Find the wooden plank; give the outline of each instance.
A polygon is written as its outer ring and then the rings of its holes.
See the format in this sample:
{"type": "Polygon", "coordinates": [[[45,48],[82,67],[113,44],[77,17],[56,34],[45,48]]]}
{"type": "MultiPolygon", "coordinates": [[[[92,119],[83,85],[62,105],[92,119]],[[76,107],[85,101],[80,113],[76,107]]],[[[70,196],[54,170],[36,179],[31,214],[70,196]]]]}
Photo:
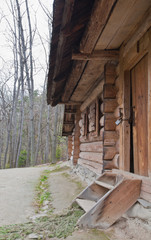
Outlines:
{"type": "Polygon", "coordinates": [[[75,128],[74,141],[74,145],[73,160],[73,164],[75,164],[76,166],[79,157],[80,149],[80,139],[79,141],[80,133],[79,121],[81,118],[81,113],[79,109],[77,109],[77,112],[75,116],[75,128]]]}
{"type": "Polygon", "coordinates": [[[78,61],[74,62],[71,73],[70,74],[66,83],[65,90],[62,97],[62,102],[64,103],[68,102],[74,89],[76,86],[78,81],[80,80],[81,76],[82,73],[86,65],[86,61],[78,61]]]}
{"type": "Polygon", "coordinates": [[[117,149],[114,147],[104,147],[103,152],[103,159],[106,160],[112,160],[117,152],[117,149]]]}
{"type": "Polygon", "coordinates": [[[93,50],[99,37],[105,26],[108,20],[109,16],[116,1],[114,0],[107,0],[109,1],[104,0],[100,1],[96,0],[93,8],[90,20],[87,27],[80,44],[80,52],[89,53],[91,53],[93,50]]]}
{"type": "Polygon", "coordinates": [[[118,49],[124,41],[135,28],[142,18],[145,13],[151,5],[150,1],[146,0],[142,1],[143,0],[128,0],[124,1],[122,0],[118,0],[116,5],[112,13],[106,26],[105,27],[103,32],[95,48],[95,50],[104,49],[118,49]]]}
{"type": "Polygon", "coordinates": [[[97,141],[99,142],[84,143],[80,144],[80,151],[87,152],[103,152],[103,142],[97,141]]]}
{"type": "Polygon", "coordinates": [[[148,30],[139,41],[135,43],[133,47],[130,50],[123,58],[122,61],[123,59],[123,65],[124,69],[131,70],[145,55],[146,54],[148,53],[148,50],[150,43],[149,35],[149,31],[148,30]]]}
{"type": "Polygon", "coordinates": [[[78,224],[79,225],[85,227],[92,228],[96,227],[105,229],[109,227],[125,213],[132,205],[136,202],[140,195],[140,192],[141,180],[137,180],[125,179],[125,180],[112,190],[111,190],[105,194],[89,212],[85,214],[79,219],[78,224]]]}
{"type": "Polygon", "coordinates": [[[91,94],[84,102],[81,106],[80,109],[82,113],[96,98],[100,93],[101,95],[101,93],[103,90],[104,81],[102,80],[98,85],[93,91],[91,94]]]}
{"type": "Polygon", "coordinates": [[[106,99],[115,99],[116,98],[117,90],[117,89],[114,85],[110,84],[104,84],[103,93],[103,98],[106,99]]]}
{"type": "MultiPolygon", "coordinates": [[[[130,123],[129,125],[128,121],[123,121],[122,125],[123,129],[123,144],[122,146],[123,150],[123,154],[124,170],[126,171],[130,171],[130,123]]],[[[125,71],[124,76],[124,87],[123,92],[124,96],[123,109],[123,118],[125,119],[129,119],[130,115],[130,73],[129,71],[125,71]]]]}
{"type": "Polygon", "coordinates": [[[99,119],[101,114],[100,113],[100,105],[99,107],[100,103],[99,99],[97,96],[96,103],[96,114],[95,119],[96,117],[96,136],[99,136],[99,132],[100,128],[99,123],[99,119]]]}
{"type": "Polygon", "coordinates": [[[141,188],[140,197],[147,201],[151,202],[151,180],[150,178],[135,174],[129,172],[116,169],[113,169],[112,171],[113,173],[122,175],[127,178],[132,179],[140,179],[142,181],[141,188]]]}
{"type": "Polygon", "coordinates": [[[103,163],[103,150],[102,148],[102,152],[98,153],[99,152],[80,152],[79,157],[83,159],[85,159],[91,161],[98,162],[99,163],[103,163]]]}
{"type": "Polygon", "coordinates": [[[127,38],[127,43],[123,44],[125,45],[124,48],[123,56],[125,56],[135,44],[135,43],[141,39],[141,38],[145,33],[151,26],[151,7],[145,14],[141,20],[137,25],[135,29],[135,32],[131,33],[130,37],[129,38],[128,40],[127,38]]]}
{"type": "MultiPolygon", "coordinates": [[[[151,126],[150,128],[151,124],[151,44],[149,45],[148,54],[148,159],[151,159],[151,126]]],[[[151,176],[151,161],[148,161],[148,174],[150,178],[151,176]]],[[[150,28],[149,35],[149,42],[151,42],[151,30],[150,28]]]]}
{"type": "Polygon", "coordinates": [[[104,113],[113,113],[118,105],[117,100],[115,99],[105,99],[101,105],[101,112],[104,113]]]}
{"type": "Polygon", "coordinates": [[[104,131],[104,143],[103,141],[104,146],[111,146],[115,145],[117,140],[118,140],[119,136],[118,131],[104,131]]]}
{"type": "Polygon", "coordinates": [[[79,206],[86,212],[88,212],[96,203],[97,202],[85,199],[78,199],[77,197],[76,201],[79,206]]]}
{"type": "Polygon", "coordinates": [[[90,54],[84,53],[73,53],[72,56],[72,60],[92,60],[105,61],[109,61],[113,60],[114,61],[118,61],[119,59],[119,51],[115,50],[109,50],[105,49],[107,50],[94,51],[94,52],[90,54]]]}
{"type": "MultiPolygon", "coordinates": [[[[86,67],[82,73],[81,76],[80,80],[76,86],[75,90],[72,95],[71,100],[74,101],[81,101],[81,102],[85,101],[85,99],[89,97],[94,89],[93,89],[95,85],[96,88],[98,84],[102,81],[102,75],[104,67],[104,62],[102,61],[88,61],[86,67]],[[97,85],[96,84],[97,81],[97,85]]],[[[97,96],[98,95],[94,96],[97,97],[97,96]]],[[[101,90],[102,92],[102,89],[101,90]]]]}
{"type": "MultiPolygon", "coordinates": [[[[61,31],[60,33],[58,45],[56,58],[56,62],[54,71],[54,75],[53,78],[57,78],[56,77],[60,70],[61,66],[61,62],[63,55],[64,47],[66,42],[66,38],[64,34],[61,31]]],[[[65,1],[65,4],[63,14],[61,28],[64,28],[67,23],[70,22],[72,16],[73,10],[73,8],[75,0],[70,0],[72,1],[65,1]]]]}
{"type": "Polygon", "coordinates": [[[72,136],[68,136],[68,161],[70,159],[72,154],[71,155],[72,149],[72,136]]]}
{"type": "Polygon", "coordinates": [[[132,102],[133,106],[135,106],[134,110],[135,114],[135,121],[133,127],[133,137],[134,159],[134,172],[141,175],[148,176],[148,144],[146,136],[147,136],[148,132],[147,121],[148,115],[147,111],[148,101],[147,93],[148,83],[148,77],[147,73],[148,69],[147,67],[148,63],[148,57],[147,55],[132,69],[131,73],[132,79],[132,94],[133,98],[132,102]]]}
{"type": "Polygon", "coordinates": [[[94,182],[98,185],[111,190],[112,189],[115,187],[104,182],[98,181],[97,180],[94,182]]]}

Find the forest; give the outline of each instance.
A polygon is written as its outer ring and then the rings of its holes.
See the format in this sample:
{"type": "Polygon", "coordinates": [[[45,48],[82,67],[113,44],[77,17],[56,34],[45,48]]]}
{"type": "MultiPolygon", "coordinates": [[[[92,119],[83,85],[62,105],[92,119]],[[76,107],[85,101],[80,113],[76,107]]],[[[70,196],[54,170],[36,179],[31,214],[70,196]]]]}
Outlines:
{"type": "Polygon", "coordinates": [[[51,27],[52,17],[51,10],[42,1],[37,0],[36,8],[32,1],[24,0],[7,0],[4,8],[3,3],[0,10],[0,20],[1,24],[5,25],[5,29],[0,32],[1,36],[3,35],[5,41],[4,45],[1,41],[1,49],[6,48],[5,53],[0,55],[0,168],[26,167],[50,162],[54,163],[58,160],[62,160],[66,158],[67,153],[66,144],[66,138],[62,137],[62,127],[64,107],[63,105],[58,105],[57,107],[53,108],[46,103],[46,92],[48,69],[49,51],[51,35],[51,27]],[[39,8],[42,13],[45,20],[45,28],[46,30],[43,35],[41,29],[38,24],[39,18],[38,14],[39,8]],[[37,86],[38,80],[40,83],[38,87],[37,86]]]}

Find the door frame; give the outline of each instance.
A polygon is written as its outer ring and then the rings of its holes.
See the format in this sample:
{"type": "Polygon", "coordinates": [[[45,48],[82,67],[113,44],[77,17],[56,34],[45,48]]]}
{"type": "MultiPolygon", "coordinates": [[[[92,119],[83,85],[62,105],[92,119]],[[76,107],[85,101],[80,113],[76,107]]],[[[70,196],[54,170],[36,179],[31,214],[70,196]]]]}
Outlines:
{"type": "MultiPolygon", "coordinates": [[[[120,61],[119,67],[120,71],[119,76],[123,84],[122,85],[123,101],[122,99],[123,111],[123,118],[125,119],[129,118],[130,114],[130,71],[147,53],[148,55],[148,134],[147,138],[148,144],[148,176],[150,176],[151,178],[151,126],[151,113],[151,29],[140,39],[141,40],[136,42],[129,52],[125,54],[124,52],[124,48],[125,47],[121,48],[120,61]]],[[[128,122],[127,121],[123,121],[120,128],[120,161],[120,169],[130,172],[130,126],[128,122]]]]}

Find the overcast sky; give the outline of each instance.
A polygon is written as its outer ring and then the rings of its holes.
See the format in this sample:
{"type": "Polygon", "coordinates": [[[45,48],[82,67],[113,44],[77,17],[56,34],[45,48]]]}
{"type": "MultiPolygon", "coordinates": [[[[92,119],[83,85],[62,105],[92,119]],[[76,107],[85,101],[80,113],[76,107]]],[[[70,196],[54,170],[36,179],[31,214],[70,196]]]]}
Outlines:
{"type": "MultiPolygon", "coordinates": [[[[4,61],[3,63],[2,58],[4,59],[6,63],[5,65],[9,66],[9,65],[12,60],[12,51],[10,45],[11,45],[9,35],[10,34],[8,26],[6,19],[11,22],[11,15],[8,9],[7,2],[9,5],[9,0],[0,0],[0,29],[0,69],[2,69],[4,65],[4,61]]],[[[31,17],[34,23],[35,19],[35,14],[36,12],[37,26],[37,27],[43,39],[43,40],[47,38],[48,34],[48,26],[47,21],[48,23],[47,17],[40,6],[38,0],[29,0],[28,2],[31,14],[31,17]]],[[[43,49],[41,45],[38,37],[36,37],[35,40],[34,54],[34,58],[39,61],[39,69],[40,69],[42,65],[45,69],[45,57],[43,49]]],[[[35,75],[35,90],[36,88],[40,89],[40,86],[43,86],[44,78],[44,71],[42,71],[38,72],[39,70],[37,69],[38,75],[36,72],[35,75]]],[[[41,0],[42,4],[48,8],[50,13],[51,11],[52,13],[52,6],[53,0],[41,0]]],[[[23,2],[25,0],[19,0],[19,2],[23,2]]],[[[47,48],[48,50],[48,46],[46,46],[47,48]]]]}

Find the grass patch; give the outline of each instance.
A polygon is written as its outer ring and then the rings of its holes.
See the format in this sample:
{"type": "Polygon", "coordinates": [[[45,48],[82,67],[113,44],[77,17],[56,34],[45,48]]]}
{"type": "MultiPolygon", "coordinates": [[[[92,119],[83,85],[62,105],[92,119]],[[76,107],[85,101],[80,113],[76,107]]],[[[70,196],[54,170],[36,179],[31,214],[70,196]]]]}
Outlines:
{"type": "Polygon", "coordinates": [[[45,200],[51,201],[51,195],[49,191],[48,190],[49,185],[48,183],[48,179],[50,172],[49,170],[44,170],[43,173],[40,178],[38,183],[36,187],[36,193],[35,202],[35,206],[37,206],[37,213],[43,205],[44,201],[47,201],[45,200]]]}
{"type": "Polygon", "coordinates": [[[0,227],[0,240],[14,240],[18,238],[21,239],[25,239],[30,233],[34,233],[38,235],[38,236],[43,235],[42,239],[44,240],[50,238],[54,238],[56,237],[60,239],[61,238],[65,238],[72,234],[74,231],[76,227],[77,220],[78,220],[80,216],[82,216],[84,212],[78,207],[74,207],[74,208],[67,210],[69,211],[65,214],[59,215],[55,215],[51,214],[45,217],[42,217],[37,220],[36,223],[28,223],[24,224],[12,225],[4,227],[0,227]]]}
{"type": "Polygon", "coordinates": [[[71,177],[70,174],[69,174],[65,172],[63,173],[62,174],[62,175],[77,185],[77,191],[79,192],[83,190],[84,188],[84,187],[81,181],[79,181],[71,177]]]}
{"type": "Polygon", "coordinates": [[[55,169],[51,171],[51,173],[55,173],[64,171],[69,170],[70,170],[70,167],[66,166],[59,167],[61,166],[59,164],[55,169]]]}

